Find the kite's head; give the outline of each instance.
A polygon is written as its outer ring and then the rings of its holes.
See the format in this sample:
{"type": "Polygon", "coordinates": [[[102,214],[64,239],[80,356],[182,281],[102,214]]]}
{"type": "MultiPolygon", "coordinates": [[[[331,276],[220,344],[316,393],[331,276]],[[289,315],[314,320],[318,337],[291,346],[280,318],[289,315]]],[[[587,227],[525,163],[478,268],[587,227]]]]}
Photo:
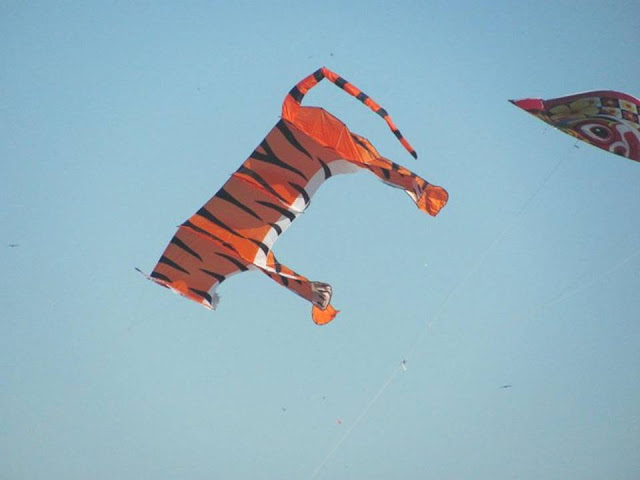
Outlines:
{"type": "Polygon", "coordinates": [[[586,97],[567,102],[547,105],[549,120],[560,129],[573,136],[593,145],[621,156],[640,161],[640,133],[635,105],[620,99],[598,96],[586,97]]]}
{"type": "Polygon", "coordinates": [[[633,160],[640,161],[640,131],[636,128],[631,127],[628,122],[618,118],[602,115],[598,115],[590,118],[577,120],[569,120],[561,123],[557,126],[564,131],[586,142],[598,147],[616,154],[633,160]]]}

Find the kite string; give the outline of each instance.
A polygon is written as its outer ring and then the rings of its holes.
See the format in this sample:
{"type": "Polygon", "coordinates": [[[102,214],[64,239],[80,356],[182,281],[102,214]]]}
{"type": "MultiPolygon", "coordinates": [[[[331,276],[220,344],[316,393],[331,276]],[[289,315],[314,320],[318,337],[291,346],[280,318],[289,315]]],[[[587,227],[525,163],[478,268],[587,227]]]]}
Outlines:
{"type": "Polygon", "coordinates": [[[611,267],[600,274],[595,277],[597,278],[580,283],[580,278],[557,295],[544,303],[535,308],[532,317],[542,310],[559,303],[589,288],[615,272],[640,254],[640,247],[629,255],[620,260],[611,267]]]}
{"type": "Polygon", "coordinates": [[[533,201],[539,194],[559,168],[565,158],[561,158],[547,174],[536,189],[525,201],[512,220],[507,225],[492,241],[484,250],[473,264],[464,277],[452,287],[434,315],[432,320],[428,321],[414,338],[404,357],[405,360],[411,356],[417,347],[425,333],[432,328],[433,324],[438,321],[440,316],[455,295],[479,269],[493,249],[507,233],[511,230],[533,201]]]}
{"type": "Polygon", "coordinates": [[[378,390],[366,404],[360,413],[333,446],[322,461],[314,471],[309,478],[311,480],[317,477],[327,463],[350,434],[365,416],[371,408],[391,384],[399,372],[400,370],[396,368],[378,390]]]}
{"type": "MultiPolygon", "coordinates": [[[[517,221],[528,208],[529,206],[547,184],[563,162],[564,158],[561,158],[549,172],[537,188],[527,199],[511,221],[494,239],[485,249],[464,277],[451,288],[445,298],[441,303],[432,320],[426,322],[407,350],[403,358],[403,362],[411,356],[427,331],[431,329],[451,300],[460,289],[480,267],[496,244],[513,228],[517,221]]],[[[337,441],[309,478],[311,480],[317,477],[325,466],[359,423],[363,420],[366,415],[371,408],[391,384],[401,369],[397,367],[367,403],[351,425],[337,441]]]]}

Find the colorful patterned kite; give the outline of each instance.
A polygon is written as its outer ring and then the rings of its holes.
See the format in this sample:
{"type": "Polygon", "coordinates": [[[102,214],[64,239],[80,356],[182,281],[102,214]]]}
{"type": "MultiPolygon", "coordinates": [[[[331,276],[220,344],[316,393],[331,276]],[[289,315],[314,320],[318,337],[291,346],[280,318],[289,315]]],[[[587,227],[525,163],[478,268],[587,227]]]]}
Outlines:
{"type": "Polygon", "coordinates": [[[284,99],[281,119],[249,157],[212,198],[179,228],[159,260],[149,279],[209,308],[216,308],[219,298],[215,291],[218,285],[233,274],[250,270],[259,270],[280,284],[312,303],[312,318],[317,325],[330,322],[338,312],[330,304],[332,290],[329,284],[309,280],[277,261],[272,251],[275,241],[308,206],[311,198],[320,185],[331,176],[366,169],[388,184],[405,190],[421,210],[435,216],[447,202],[448,194],[443,188],[433,185],[405,168],[381,156],[368,140],[348,130],[342,122],[321,108],[300,106],[304,95],[320,81],[326,78],[359,100],[382,117],[405,148],[417,159],[416,153],[395,126],[386,111],[353,85],[326,68],[321,68],[298,83],[284,99]]]}
{"type": "Polygon", "coordinates": [[[548,100],[534,99],[510,100],[512,103],[562,131],[579,139],[602,149],[636,161],[640,161],[640,100],[626,94],[613,91],[592,91],[548,100]]]}

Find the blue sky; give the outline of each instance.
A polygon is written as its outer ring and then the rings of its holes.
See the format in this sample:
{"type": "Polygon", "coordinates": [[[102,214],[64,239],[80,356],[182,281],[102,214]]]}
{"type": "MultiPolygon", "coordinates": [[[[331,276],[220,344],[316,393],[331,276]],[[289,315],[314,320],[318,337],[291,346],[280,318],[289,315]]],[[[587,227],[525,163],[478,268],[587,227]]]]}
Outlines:
{"type": "Polygon", "coordinates": [[[555,97],[586,90],[612,89],[640,96],[640,70],[632,49],[640,40],[640,5],[636,2],[326,2],[185,2],[5,2],[0,8],[0,121],[1,277],[0,282],[0,477],[10,479],[244,479],[386,479],[391,478],[636,479],[640,473],[640,325],[640,226],[640,165],[575,141],[507,103],[508,98],[555,97]],[[364,173],[332,179],[318,191],[309,210],[274,246],[279,259],[306,276],[333,284],[337,319],[325,328],[313,325],[308,304],[258,273],[238,275],[220,286],[221,305],[212,313],[144,280],[133,267],[150,271],[177,227],[214,193],[276,123],[284,96],[296,82],[323,64],[342,75],[384,106],[420,155],[416,162],[401,147],[380,118],[330,84],[321,84],[304,101],[327,109],[372,141],[381,153],[450,191],[450,203],[436,219],[420,213],[406,196],[364,173]]]}

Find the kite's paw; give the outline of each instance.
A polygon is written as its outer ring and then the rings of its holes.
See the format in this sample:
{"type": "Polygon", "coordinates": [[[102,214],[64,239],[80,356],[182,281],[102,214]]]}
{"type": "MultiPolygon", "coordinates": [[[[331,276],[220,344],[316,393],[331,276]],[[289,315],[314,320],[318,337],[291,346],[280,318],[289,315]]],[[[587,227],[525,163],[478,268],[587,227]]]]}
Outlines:
{"type": "Polygon", "coordinates": [[[313,304],[312,313],[313,322],[319,325],[323,325],[328,323],[333,320],[339,311],[334,309],[330,304],[332,293],[332,289],[330,285],[322,282],[311,282],[312,296],[311,300],[313,304]]]}
{"type": "Polygon", "coordinates": [[[323,310],[329,305],[331,299],[332,293],[332,287],[328,284],[321,282],[311,282],[312,296],[311,300],[313,304],[323,310]]]}
{"type": "Polygon", "coordinates": [[[433,216],[437,215],[441,209],[445,206],[448,200],[448,194],[446,190],[441,187],[429,184],[427,184],[417,192],[417,199],[416,203],[419,209],[433,216]]]}

